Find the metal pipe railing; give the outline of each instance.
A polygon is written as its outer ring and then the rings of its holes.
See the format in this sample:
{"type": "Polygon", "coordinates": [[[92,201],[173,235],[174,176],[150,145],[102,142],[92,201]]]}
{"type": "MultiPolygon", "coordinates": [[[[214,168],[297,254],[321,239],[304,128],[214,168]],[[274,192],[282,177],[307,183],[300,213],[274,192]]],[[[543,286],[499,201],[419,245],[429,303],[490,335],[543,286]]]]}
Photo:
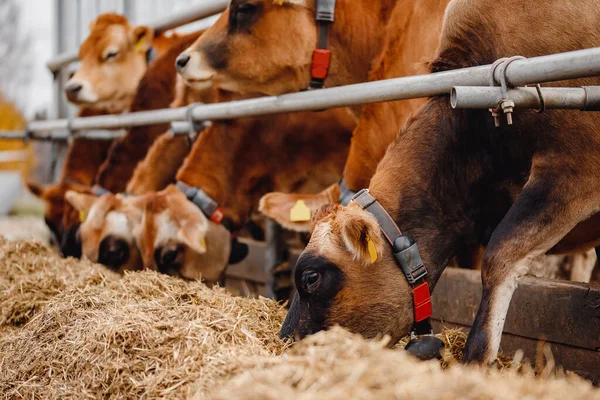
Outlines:
{"type": "MultiPolygon", "coordinates": [[[[210,17],[223,11],[229,5],[229,0],[203,0],[197,5],[192,7],[188,10],[180,12],[168,17],[163,18],[149,25],[154,29],[157,34],[194,22],[207,17],[210,17]]],[[[56,56],[50,60],[47,64],[48,69],[54,73],[62,68],[66,65],[78,60],[78,54],[75,52],[65,52],[56,56]]]]}
{"type": "Polygon", "coordinates": [[[289,112],[312,111],[372,103],[433,96],[450,93],[454,86],[484,86],[489,84],[492,72],[496,81],[500,81],[502,77],[500,70],[504,70],[506,79],[510,86],[521,86],[529,84],[590,77],[600,75],[600,47],[514,61],[505,68],[495,68],[491,65],[474,67],[430,74],[391,79],[318,90],[246,100],[212,104],[193,105],[181,108],[148,111],[126,114],[46,121],[33,121],[28,126],[28,132],[60,130],[118,129],[139,126],[169,123],[173,121],[188,120],[189,116],[196,121],[219,120],[289,112]]]}
{"type": "Polygon", "coordinates": [[[29,140],[42,141],[62,141],[66,142],[72,139],[82,138],[94,140],[113,140],[125,136],[128,131],[122,130],[93,130],[78,132],[74,135],[65,130],[55,130],[51,132],[34,132],[12,131],[8,131],[0,130],[0,139],[7,140],[16,140],[25,141],[29,140]]]}
{"type": "Polygon", "coordinates": [[[505,96],[500,87],[454,87],[451,92],[450,100],[452,108],[479,109],[492,109],[498,107],[501,102],[508,100],[514,102],[514,107],[518,109],[572,109],[586,111],[600,111],[600,86],[589,86],[578,88],[540,88],[540,94],[535,87],[522,87],[508,90],[505,96]]]}

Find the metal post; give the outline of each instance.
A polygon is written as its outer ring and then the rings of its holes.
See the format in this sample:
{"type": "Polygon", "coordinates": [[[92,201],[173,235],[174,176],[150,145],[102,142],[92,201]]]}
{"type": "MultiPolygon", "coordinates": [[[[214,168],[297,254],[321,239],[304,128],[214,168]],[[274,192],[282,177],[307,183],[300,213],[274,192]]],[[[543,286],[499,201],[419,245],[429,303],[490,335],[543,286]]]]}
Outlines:
{"type": "Polygon", "coordinates": [[[266,237],[267,247],[265,257],[265,265],[266,289],[267,297],[278,300],[287,300],[289,296],[291,277],[285,275],[289,275],[289,266],[286,268],[279,268],[289,259],[289,253],[283,235],[283,230],[281,226],[271,219],[267,219],[266,226],[266,237]]]}
{"type": "Polygon", "coordinates": [[[590,86],[578,88],[541,88],[539,93],[536,87],[522,87],[509,90],[505,96],[500,87],[461,87],[452,88],[450,97],[451,107],[461,109],[488,109],[497,107],[502,100],[510,100],[514,102],[516,108],[535,109],[543,108],[548,109],[573,109],[585,111],[600,111],[600,86],[590,86]]]}

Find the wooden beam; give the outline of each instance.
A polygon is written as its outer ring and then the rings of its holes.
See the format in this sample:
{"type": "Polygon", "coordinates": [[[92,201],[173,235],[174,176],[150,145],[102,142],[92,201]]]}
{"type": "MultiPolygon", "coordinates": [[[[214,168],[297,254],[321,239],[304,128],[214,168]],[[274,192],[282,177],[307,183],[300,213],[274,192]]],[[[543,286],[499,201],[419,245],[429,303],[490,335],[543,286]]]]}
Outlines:
{"type": "MultiPolygon", "coordinates": [[[[564,281],[525,277],[519,285],[511,302],[503,332],[534,339],[543,339],[554,342],[596,351],[600,350],[600,287],[593,287],[589,285],[564,281]]],[[[472,325],[481,297],[482,284],[479,271],[448,268],[441,277],[433,293],[433,315],[436,319],[467,326],[472,325]]]]}

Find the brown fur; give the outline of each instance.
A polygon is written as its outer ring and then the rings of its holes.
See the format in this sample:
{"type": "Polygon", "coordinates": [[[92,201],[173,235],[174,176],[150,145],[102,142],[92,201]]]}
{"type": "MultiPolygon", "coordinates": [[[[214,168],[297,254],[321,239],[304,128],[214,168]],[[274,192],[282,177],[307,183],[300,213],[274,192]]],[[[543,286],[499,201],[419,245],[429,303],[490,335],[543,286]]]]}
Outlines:
{"type": "MultiPolygon", "coordinates": [[[[487,245],[482,264],[483,292],[482,301],[465,349],[465,362],[488,363],[495,358],[508,305],[519,279],[537,257],[549,251],[577,225],[600,212],[600,196],[596,189],[600,183],[600,129],[594,115],[560,110],[548,111],[543,116],[530,111],[517,111],[514,126],[495,129],[488,112],[451,110],[446,97],[439,97],[429,101],[389,148],[371,181],[369,189],[387,210],[402,230],[416,238],[433,287],[448,262],[466,241],[487,245]]],[[[488,64],[501,57],[518,54],[530,57],[591,47],[600,46],[600,34],[593,28],[600,23],[600,13],[594,0],[582,1],[575,4],[557,0],[528,4],[515,0],[454,0],[448,9],[437,59],[432,64],[434,71],[488,64]],[[507,10],[521,9],[518,19],[507,19],[507,10]],[[535,40],[530,40],[531,26],[537,26],[535,40]]],[[[395,301],[406,304],[411,298],[409,288],[388,249],[381,262],[366,275],[360,274],[365,287],[352,293],[358,301],[344,298],[345,287],[339,292],[330,311],[330,321],[344,324],[354,316],[353,310],[364,304],[387,302],[393,292],[395,301]],[[376,277],[373,271],[382,271],[382,275],[376,277]]],[[[339,251],[330,249],[338,235],[325,241],[314,235],[306,251],[327,258],[336,257],[339,251]]],[[[391,330],[386,318],[371,322],[369,329],[398,337],[408,332],[391,330]]],[[[591,229],[579,238],[578,247],[589,247],[598,242],[598,233],[591,229]]],[[[553,83],[558,86],[598,85],[600,79],[583,79],[576,81],[553,83]]],[[[336,261],[336,265],[348,276],[354,276],[358,263],[336,261]]],[[[407,328],[412,322],[412,312],[394,316],[407,328]]],[[[314,231],[322,228],[318,221],[314,231]]]]}
{"type": "Polygon", "coordinates": [[[68,99],[75,104],[98,110],[105,110],[111,113],[121,113],[129,107],[134,97],[138,83],[146,71],[146,53],[152,46],[159,56],[165,51],[177,36],[167,37],[161,34],[155,37],[154,32],[151,28],[144,26],[131,26],[124,16],[109,13],[100,15],[97,20],[90,24],[90,34],[80,47],[79,54],[81,65],[66,85],[66,91],[68,99]],[[72,93],[68,90],[73,84],[79,84],[83,88],[77,93],[72,93]],[[115,54],[113,58],[108,58],[108,54],[115,54]]]}
{"type": "MultiPolygon", "coordinates": [[[[135,214],[143,210],[143,216],[142,220],[135,229],[136,240],[141,251],[144,268],[155,270],[165,273],[191,279],[201,279],[213,283],[220,278],[227,265],[230,249],[230,234],[224,227],[208,221],[202,213],[194,213],[196,206],[188,202],[184,194],[171,185],[162,191],[141,197],[126,198],[127,209],[135,214]],[[169,267],[163,271],[157,263],[156,254],[168,250],[178,252],[177,260],[178,270],[169,267]],[[166,235],[162,231],[170,231],[174,226],[177,230],[177,236],[173,238],[166,235]]],[[[134,214],[132,220],[137,219],[134,214]]]]}
{"type": "MultiPolygon", "coordinates": [[[[271,0],[250,1],[262,9],[247,29],[235,29],[229,24],[230,16],[241,4],[251,2],[244,0],[235,0],[219,19],[186,53],[193,57],[181,74],[190,82],[198,84],[194,78],[201,78],[200,72],[212,74],[211,80],[225,90],[246,93],[255,92],[274,94],[297,91],[306,88],[310,80],[310,69],[313,51],[317,41],[317,27],[314,19],[315,9],[314,0],[307,0],[307,6],[289,4],[277,5],[271,0]]],[[[381,47],[380,27],[385,25],[391,13],[395,0],[362,1],[337,0],[335,22],[331,27],[329,45],[332,52],[331,66],[326,85],[331,86],[366,81],[371,62],[381,47]]]]}
{"type": "MultiPolygon", "coordinates": [[[[125,191],[127,183],[131,177],[137,164],[143,159],[155,139],[169,128],[165,125],[156,125],[152,126],[131,128],[124,138],[116,140],[110,150],[109,155],[99,171],[96,183],[112,192],[117,193],[125,191]]],[[[176,81],[176,73],[174,65],[176,56],[203,33],[196,32],[177,39],[166,53],[152,64],[140,82],[135,98],[130,108],[131,112],[159,109],[168,107],[174,99],[174,93],[176,81]]]]}
{"type": "MultiPolygon", "coordinates": [[[[397,2],[385,32],[385,37],[382,51],[374,61],[374,65],[369,77],[370,81],[427,73],[427,61],[432,59],[439,40],[444,11],[449,0],[428,1],[424,0],[404,0],[397,2]]],[[[357,191],[367,186],[387,148],[397,135],[398,129],[403,126],[407,118],[425,103],[425,99],[410,100],[364,105],[357,127],[354,131],[349,154],[344,171],[344,180],[351,190],[357,191]]],[[[314,210],[331,201],[339,201],[328,194],[319,193],[314,195],[283,194],[267,195],[262,203],[266,206],[261,210],[284,226],[299,231],[307,231],[308,225],[289,221],[290,209],[299,199],[303,199],[314,210]]],[[[342,50],[352,52],[352,48],[342,50]]]]}
{"type": "MultiPolygon", "coordinates": [[[[177,179],[189,185],[200,188],[217,201],[227,217],[239,228],[245,224],[263,194],[275,188],[288,191],[304,188],[308,190],[319,189],[337,179],[347,153],[343,143],[348,143],[350,133],[354,125],[354,120],[344,108],[320,113],[305,113],[217,122],[200,134],[190,154],[177,175],[177,179]]],[[[156,212],[146,214],[145,232],[140,244],[143,253],[151,253],[157,250],[156,238],[159,225],[148,226],[148,221],[156,221],[156,212]]],[[[190,271],[212,267],[206,262],[195,266],[184,263],[181,269],[190,271]]],[[[193,211],[186,218],[203,218],[203,213],[189,201],[193,211]]],[[[182,229],[184,217],[167,221],[182,229]]],[[[184,243],[177,237],[172,237],[169,244],[184,243]]],[[[166,194],[168,199],[174,196],[182,197],[181,193],[166,194]]],[[[217,226],[211,222],[209,233],[217,226]]],[[[208,249],[212,250],[209,242],[208,249]]]]}

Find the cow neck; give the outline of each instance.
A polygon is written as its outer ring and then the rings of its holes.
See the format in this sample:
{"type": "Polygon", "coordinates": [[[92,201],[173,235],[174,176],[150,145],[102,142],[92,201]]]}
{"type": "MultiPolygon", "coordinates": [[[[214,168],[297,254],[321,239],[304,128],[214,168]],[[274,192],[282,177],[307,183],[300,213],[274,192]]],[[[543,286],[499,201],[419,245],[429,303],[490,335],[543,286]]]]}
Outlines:
{"type": "MultiPolygon", "coordinates": [[[[203,131],[194,144],[190,153],[176,177],[177,181],[199,191],[197,202],[190,199],[192,192],[181,191],[200,208],[200,202],[207,203],[213,202],[207,210],[202,210],[205,214],[210,213],[210,209],[214,207],[222,214],[222,220],[228,221],[226,227],[231,230],[239,227],[241,223],[239,214],[229,206],[228,197],[237,189],[230,185],[230,171],[236,167],[234,156],[238,152],[234,150],[235,144],[229,143],[225,136],[229,136],[229,129],[222,129],[226,123],[217,122],[203,131]]],[[[218,218],[211,218],[211,214],[206,216],[219,224],[218,218]]]]}
{"type": "Polygon", "coordinates": [[[386,24],[389,17],[395,1],[389,0],[362,2],[357,2],[345,0],[337,0],[335,8],[335,20],[328,28],[328,47],[332,54],[331,66],[326,82],[327,87],[339,86],[367,81],[372,61],[378,53],[383,41],[381,33],[381,27],[386,24]],[[355,32],[349,36],[348,31],[355,32]]]}
{"type": "Polygon", "coordinates": [[[410,336],[432,334],[432,328],[430,320],[432,313],[432,306],[429,285],[427,281],[428,274],[420,255],[418,247],[413,238],[403,234],[389,214],[377,200],[370,194],[368,189],[363,189],[352,198],[352,202],[356,203],[375,218],[381,230],[391,249],[394,260],[401,270],[412,289],[414,323],[410,336]]]}
{"type": "Polygon", "coordinates": [[[371,181],[369,191],[389,214],[400,229],[414,238],[418,244],[425,265],[428,271],[428,281],[432,291],[442,272],[456,252],[459,244],[467,239],[467,234],[472,231],[472,223],[467,219],[465,187],[466,177],[460,175],[460,171],[465,169],[459,164],[465,162],[458,153],[455,158],[447,155],[456,153],[457,123],[459,116],[452,113],[445,97],[439,97],[431,100],[390,146],[371,181]],[[452,182],[442,182],[443,177],[447,177],[452,182]],[[430,157],[421,157],[426,152],[430,157]],[[454,171],[451,175],[446,171],[454,171]]]}

